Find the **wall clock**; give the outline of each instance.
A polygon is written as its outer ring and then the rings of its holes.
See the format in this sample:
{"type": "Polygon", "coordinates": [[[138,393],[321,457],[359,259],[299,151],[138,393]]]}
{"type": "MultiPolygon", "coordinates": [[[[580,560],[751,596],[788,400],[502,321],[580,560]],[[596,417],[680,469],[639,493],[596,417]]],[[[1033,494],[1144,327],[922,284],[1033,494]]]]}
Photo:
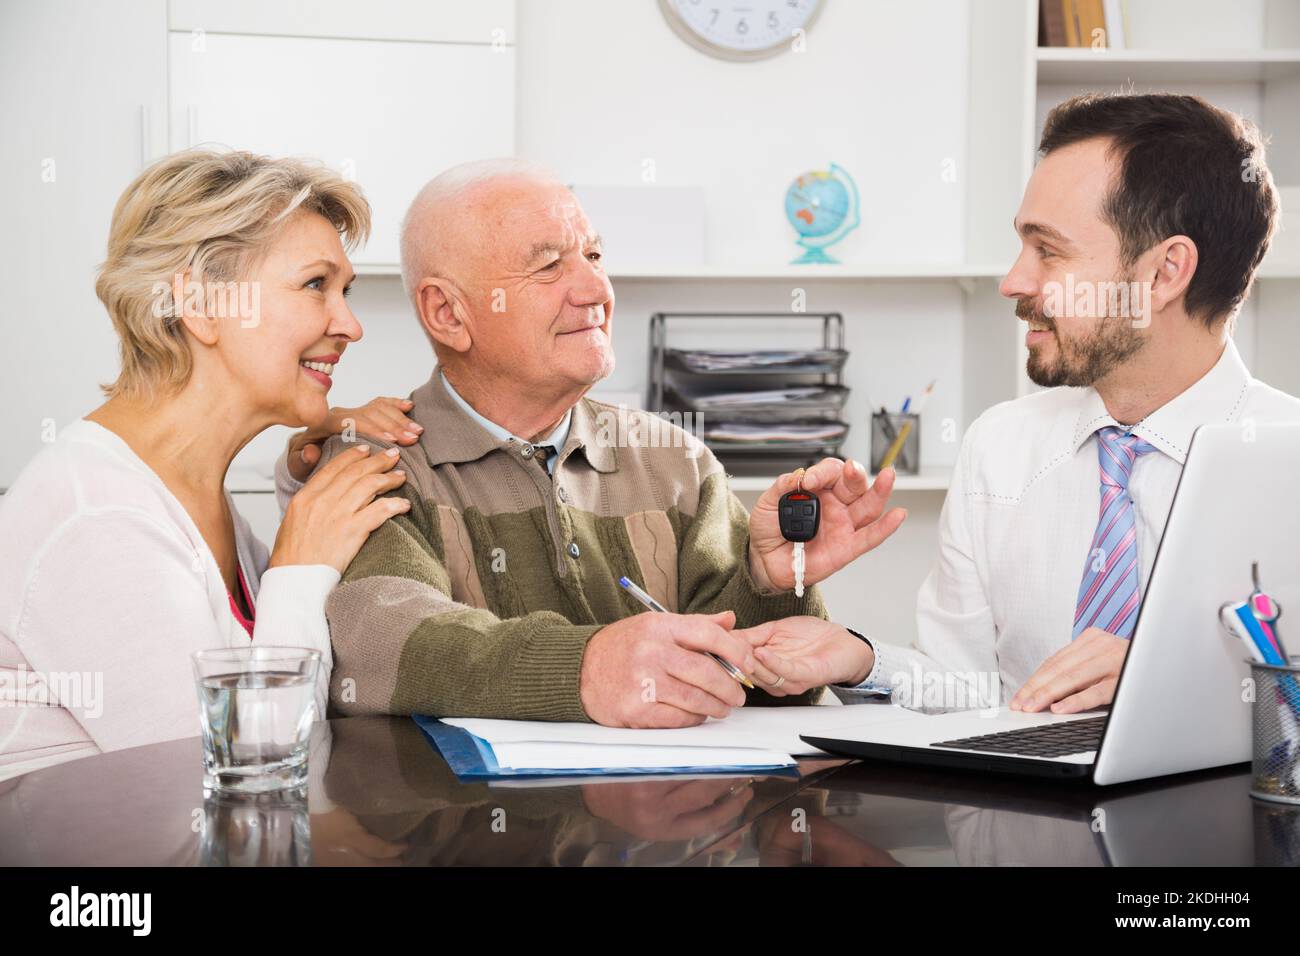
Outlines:
{"type": "Polygon", "coordinates": [[[677,34],[697,49],[717,57],[730,60],[754,60],[772,56],[790,48],[795,29],[807,30],[819,12],[824,0],[739,0],[735,2],[720,0],[659,0],[659,6],[669,24],[677,34]]]}

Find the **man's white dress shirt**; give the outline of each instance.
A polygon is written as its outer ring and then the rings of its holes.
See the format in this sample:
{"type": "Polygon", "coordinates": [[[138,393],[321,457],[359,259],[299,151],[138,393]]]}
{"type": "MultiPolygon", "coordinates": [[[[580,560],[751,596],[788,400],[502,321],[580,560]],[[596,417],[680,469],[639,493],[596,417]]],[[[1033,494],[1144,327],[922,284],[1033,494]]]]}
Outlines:
{"type": "MultiPolygon", "coordinates": [[[[1096,431],[1116,424],[1095,389],[1060,387],[992,406],[973,423],[965,436],[939,522],[940,556],[918,594],[915,648],[870,639],[876,657],[873,670],[858,688],[832,688],[845,703],[862,701],[868,692],[890,688],[903,705],[927,705],[921,694],[956,687],[959,700],[938,706],[984,707],[1006,702],[1048,657],[1070,643],[1079,587],[1098,521],[1100,485],[1096,431]]],[[[1201,379],[1130,429],[1158,450],[1138,458],[1130,480],[1138,544],[1139,586],[1143,594],[1195,428],[1206,423],[1300,421],[1300,400],[1252,378],[1230,339],[1217,363],[1201,379]]],[[[1224,506],[1231,507],[1232,489],[1225,489],[1224,506]]]]}

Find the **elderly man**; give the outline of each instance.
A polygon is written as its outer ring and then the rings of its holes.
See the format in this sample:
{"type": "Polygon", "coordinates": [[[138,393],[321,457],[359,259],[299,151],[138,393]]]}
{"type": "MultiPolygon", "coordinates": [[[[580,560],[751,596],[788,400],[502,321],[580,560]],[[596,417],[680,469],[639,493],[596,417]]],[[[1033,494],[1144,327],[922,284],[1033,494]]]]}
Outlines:
{"type": "MultiPolygon", "coordinates": [[[[729,490],[722,467],[696,439],[646,413],[616,409],[583,397],[615,367],[610,335],[614,298],[598,238],[569,188],[542,170],[514,160],[469,163],[438,176],[418,194],[403,223],[402,252],[404,284],[439,362],[429,382],[413,393],[410,416],[423,429],[417,443],[400,448],[410,508],[371,536],[326,605],[335,657],[330,706],[341,714],[408,713],[595,722],[628,727],[686,727],[749,702],[809,703],[821,690],[783,696],[780,679],[757,664],[749,644],[731,630],[790,615],[826,616],[816,588],[793,595],[792,546],[778,532],[777,501],[798,479],[785,474],[761,497],[752,518],[729,490]],[[624,575],[645,588],[670,613],[649,613],[618,585],[624,575]],[[708,653],[732,663],[759,682],[750,696],[708,653]],[[765,677],[779,697],[762,692],[765,677]],[[628,427],[610,427],[622,415],[628,427]]],[[[822,499],[822,526],[806,552],[806,581],[812,585],[885,540],[905,519],[901,508],[884,512],[894,476],[887,470],[871,487],[861,464],[828,458],[808,470],[802,481],[822,499]]],[[[345,447],[332,438],[321,461],[345,447]]],[[[281,462],[281,490],[294,487],[281,462]]]]}

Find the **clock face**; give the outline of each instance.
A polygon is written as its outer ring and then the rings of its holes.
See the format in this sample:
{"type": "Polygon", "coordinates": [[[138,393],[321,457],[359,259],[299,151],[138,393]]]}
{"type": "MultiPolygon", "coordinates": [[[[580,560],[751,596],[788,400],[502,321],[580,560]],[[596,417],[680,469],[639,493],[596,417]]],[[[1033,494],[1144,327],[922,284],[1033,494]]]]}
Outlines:
{"type": "Polygon", "coordinates": [[[807,28],[820,9],[823,0],[680,0],[658,0],[664,16],[676,32],[694,46],[713,55],[729,59],[756,59],[773,55],[790,48],[795,30],[807,28]]]}

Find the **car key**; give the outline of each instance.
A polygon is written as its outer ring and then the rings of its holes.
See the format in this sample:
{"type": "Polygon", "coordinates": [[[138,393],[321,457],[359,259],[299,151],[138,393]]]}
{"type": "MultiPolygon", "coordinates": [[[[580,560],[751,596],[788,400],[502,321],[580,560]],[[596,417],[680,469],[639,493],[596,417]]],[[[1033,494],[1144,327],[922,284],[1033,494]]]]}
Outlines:
{"type": "Polygon", "coordinates": [[[804,544],[816,535],[820,520],[820,504],[816,495],[802,488],[802,468],[798,473],[799,484],[797,488],[781,496],[778,505],[778,521],[782,536],[793,544],[792,566],[796,597],[802,597],[804,592],[805,552],[804,544]]]}

